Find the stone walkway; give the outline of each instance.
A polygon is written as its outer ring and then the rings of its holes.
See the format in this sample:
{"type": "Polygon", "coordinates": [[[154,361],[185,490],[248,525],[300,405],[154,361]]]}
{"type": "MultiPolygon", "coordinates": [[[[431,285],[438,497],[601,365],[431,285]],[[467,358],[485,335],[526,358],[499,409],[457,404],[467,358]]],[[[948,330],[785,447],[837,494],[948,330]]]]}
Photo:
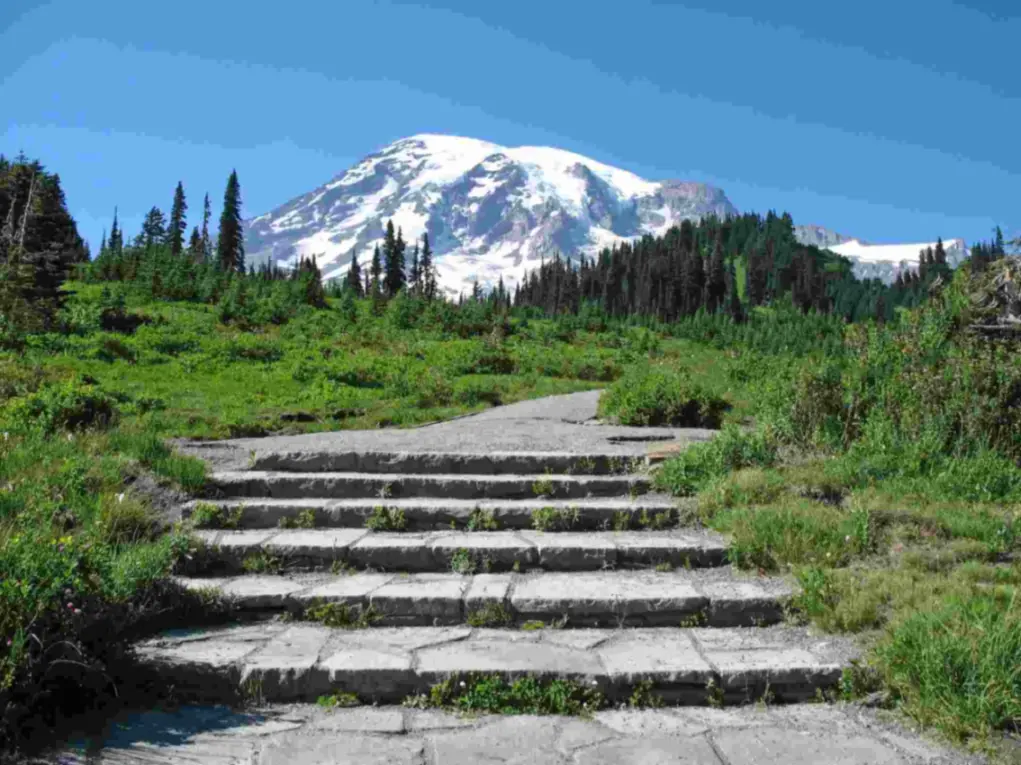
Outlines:
{"type": "Polygon", "coordinates": [[[441,712],[385,707],[326,710],[311,705],[285,706],[239,714],[223,707],[190,707],[171,713],[155,712],[126,716],[110,727],[103,750],[90,759],[72,750],[44,761],[52,765],[175,765],[186,763],[209,765],[968,765],[980,762],[935,745],[867,710],[846,706],[810,705],[724,709],[696,708],[602,711],[589,720],[562,717],[494,716],[471,718],[441,712]]]}
{"type": "Polygon", "coordinates": [[[328,433],[187,446],[215,468],[207,495],[181,509],[210,527],[198,530],[199,547],[177,578],[187,588],[213,591],[233,601],[240,622],[209,630],[183,628],[139,643],[136,654],[188,703],[223,703],[241,688],[276,707],[250,727],[224,711],[193,709],[174,717],[145,716],[112,734],[103,762],[388,763],[867,763],[964,762],[835,708],[801,704],[832,688],[858,651],[848,640],[782,624],[793,589],[790,581],[735,571],[726,563],[727,539],[703,529],[683,528],[675,500],[652,493],[651,468],[662,456],[713,436],[710,431],[611,427],[595,422],[597,391],[532,401],[414,430],[328,433]],[[362,704],[396,704],[451,676],[472,673],[569,679],[597,688],[614,704],[626,701],[638,686],[675,708],[665,711],[600,713],[594,721],[508,717],[469,722],[437,713],[369,706],[329,713],[286,705],[337,693],[354,694],[362,704]],[[154,741],[160,729],[188,731],[178,743],[126,746],[118,740],[154,741]],[[312,605],[329,610],[333,627],[302,620],[312,605]],[[756,713],[762,700],[795,705],[756,713]]]}

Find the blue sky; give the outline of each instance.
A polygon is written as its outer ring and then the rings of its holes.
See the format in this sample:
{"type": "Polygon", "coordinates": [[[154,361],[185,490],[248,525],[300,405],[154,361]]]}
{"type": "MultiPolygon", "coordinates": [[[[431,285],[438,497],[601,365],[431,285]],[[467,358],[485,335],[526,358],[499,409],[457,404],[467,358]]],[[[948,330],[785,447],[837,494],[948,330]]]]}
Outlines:
{"type": "Polygon", "coordinates": [[[509,145],[539,144],[563,147],[650,177],[715,182],[744,211],[789,210],[800,223],[815,223],[873,241],[916,241],[954,237],[987,239],[994,224],[1016,233],[1021,225],[1021,96],[1021,5],[1014,0],[858,0],[853,4],[806,0],[633,0],[608,2],[563,0],[491,0],[282,2],[209,0],[154,5],[136,0],[0,0],[0,153],[24,151],[61,174],[71,211],[95,248],[116,204],[130,234],[153,203],[168,210],[177,180],[184,183],[194,224],[207,190],[217,214],[227,174],[238,169],[246,217],[259,214],[313,188],[392,140],[424,131],[467,135],[509,145]]]}

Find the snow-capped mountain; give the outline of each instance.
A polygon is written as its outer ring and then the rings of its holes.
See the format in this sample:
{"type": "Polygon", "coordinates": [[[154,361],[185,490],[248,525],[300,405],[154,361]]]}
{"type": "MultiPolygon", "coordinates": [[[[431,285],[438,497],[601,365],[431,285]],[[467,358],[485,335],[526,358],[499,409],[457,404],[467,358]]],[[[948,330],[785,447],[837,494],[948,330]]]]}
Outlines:
{"type": "MultiPolygon", "coordinates": [[[[245,245],[249,263],[274,262],[285,267],[314,254],[326,280],[344,275],[354,252],[367,267],[374,246],[381,241],[387,219],[400,227],[409,246],[427,232],[435,255],[440,285],[452,293],[470,289],[476,278],[483,287],[493,285],[501,276],[511,286],[543,259],[558,253],[570,257],[595,254],[604,247],[650,234],[659,236],[685,219],[740,214],[720,189],[705,184],[670,180],[654,182],[567,151],[544,147],[509,148],[470,138],[426,134],[400,140],[371,155],[318,188],[245,223],[245,245]]],[[[902,270],[917,268],[919,251],[935,244],[875,245],[816,226],[796,226],[795,233],[800,242],[826,248],[851,260],[858,278],[879,278],[890,284],[902,270]]],[[[968,256],[964,241],[953,239],[944,242],[950,264],[955,265],[968,256]]]]}
{"type": "MultiPolygon", "coordinates": [[[[928,248],[936,249],[936,241],[914,244],[872,244],[862,240],[848,237],[818,226],[795,226],[795,236],[801,243],[827,249],[852,261],[854,274],[860,279],[877,278],[888,284],[896,280],[897,275],[906,271],[917,271],[921,252],[928,248]]],[[[967,245],[963,239],[951,239],[943,242],[948,264],[954,268],[969,256],[967,245]]]]}
{"type": "Polygon", "coordinates": [[[245,223],[245,245],[249,263],[272,261],[284,266],[315,254],[325,279],[342,276],[355,252],[361,264],[368,265],[374,245],[381,242],[386,221],[392,219],[410,245],[428,231],[441,286],[455,293],[469,289],[476,278],[482,286],[494,284],[501,275],[512,286],[527,271],[558,252],[569,257],[594,254],[604,247],[647,234],[660,235],[683,220],[714,214],[722,217],[739,214],[721,190],[701,183],[674,181],[649,182],[633,174],[563,150],[541,147],[509,148],[470,138],[436,135],[419,135],[398,141],[368,157],[323,186],[245,223]]]}

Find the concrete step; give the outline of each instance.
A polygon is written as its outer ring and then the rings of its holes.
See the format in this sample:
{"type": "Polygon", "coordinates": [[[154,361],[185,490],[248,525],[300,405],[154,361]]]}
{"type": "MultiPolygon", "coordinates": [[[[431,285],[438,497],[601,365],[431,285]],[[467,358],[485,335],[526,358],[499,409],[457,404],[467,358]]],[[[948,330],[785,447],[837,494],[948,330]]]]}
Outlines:
{"type": "Polygon", "coordinates": [[[638,571],[460,575],[456,574],[399,574],[365,573],[332,575],[248,576],[221,579],[183,578],[177,580],[188,589],[213,589],[230,599],[239,611],[285,610],[301,617],[310,605],[336,604],[331,613],[341,620],[381,626],[443,626],[469,623],[478,626],[505,626],[537,621],[569,627],[668,627],[691,626],[727,627],[772,625],[783,620],[784,605],[794,592],[783,579],[737,576],[730,568],[663,572],[638,571]]]}
{"type": "MultiPolygon", "coordinates": [[[[588,530],[618,528],[626,522],[626,528],[640,528],[677,519],[678,502],[665,495],[645,495],[635,498],[589,498],[574,500],[529,499],[521,500],[467,500],[418,498],[396,499],[270,499],[241,497],[205,501],[221,510],[221,518],[229,518],[238,529],[268,529],[304,521],[310,515],[316,528],[365,527],[367,522],[379,508],[398,511],[404,516],[407,530],[443,530],[493,524],[498,529],[588,530]]],[[[199,501],[182,506],[182,516],[190,519],[199,501]]]]}
{"type": "Polygon", "coordinates": [[[203,544],[181,573],[257,573],[278,568],[290,570],[317,570],[344,567],[413,572],[436,572],[481,573],[538,568],[565,571],[641,568],[658,566],[697,567],[720,565],[725,561],[726,541],[718,534],[702,530],[561,532],[514,531],[474,532],[447,531],[430,533],[369,531],[364,529],[304,529],[229,531],[199,530],[192,533],[203,544]]]}
{"type": "Polygon", "coordinates": [[[311,496],[329,498],[379,498],[425,496],[447,499],[509,499],[547,497],[554,499],[570,499],[589,496],[626,496],[646,493],[650,487],[649,477],[632,475],[616,476],[499,475],[421,475],[366,473],[270,473],[258,471],[212,473],[207,485],[213,496],[265,496],[296,499],[311,496]]]}
{"type": "Polygon", "coordinates": [[[208,484],[211,497],[330,498],[392,498],[425,497],[448,499],[503,499],[548,497],[552,499],[566,499],[590,497],[625,497],[648,492],[651,488],[648,476],[625,475],[617,476],[549,475],[545,474],[522,475],[392,474],[360,473],[315,473],[240,471],[213,473],[208,484]]]}
{"type": "Polygon", "coordinates": [[[767,693],[773,702],[801,702],[834,685],[857,652],[841,638],[816,638],[797,628],[698,629],[677,628],[637,629],[520,630],[459,627],[408,627],[341,630],[310,624],[282,623],[278,621],[203,630],[176,630],[136,644],[136,655],[154,672],[172,683],[181,701],[221,702],[242,688],[268,702],[309,701],[330,693],[355,693],[362,702],[397,703],[448,678],[477,673],[512,679],[526,675],[571,679],[602,692],[611,701],[626,701],[638,683],[645,683],[668,704],[740,703],[762,699],[767,693]]]}
{"type": "Polygon", "coordinates": [[[646,458],[627,453],[619,449],[602,453],[518,452],[467,453],[447,452],[359,451],[334,451],[313,449],[256,453],[250,464],[251,469],[261,471],[390,473],[403,474],[466,474],[485,475],[508,474],[542,474],[548,470],[556,474],[604,475],[632,472],[650,464],[646,458]]]}

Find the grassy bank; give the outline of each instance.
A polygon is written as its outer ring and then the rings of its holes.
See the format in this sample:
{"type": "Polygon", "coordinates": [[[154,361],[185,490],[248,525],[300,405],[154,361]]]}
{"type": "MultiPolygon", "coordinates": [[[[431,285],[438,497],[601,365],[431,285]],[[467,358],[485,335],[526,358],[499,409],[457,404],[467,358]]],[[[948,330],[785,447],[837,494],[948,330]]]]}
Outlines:
{"type": "Polygon", "coordinates": [[[897,325],[849,327],[844,353],[826,360],[775,366],[748,391],[755,401],[755,429],[727,428],[713,443],[697,446],[664,465],[657,479],[662,489],[698,498],[697,520],[733,537],[732,560],[745,569],[793,574],[803,587],[794,617],[828,631],[855,634],[868,646],[867,662],[845,679],[843,694],[849,698],[870,694],[959,743],[998,753],[1006,762],[1017,756],[1021,717],[1021,521],[1021,362],[1014,349],[978,338],[967,330],[976,315],[967,295],[975,286],[965,272],[921,310],[902,316],[897,325]]]}

